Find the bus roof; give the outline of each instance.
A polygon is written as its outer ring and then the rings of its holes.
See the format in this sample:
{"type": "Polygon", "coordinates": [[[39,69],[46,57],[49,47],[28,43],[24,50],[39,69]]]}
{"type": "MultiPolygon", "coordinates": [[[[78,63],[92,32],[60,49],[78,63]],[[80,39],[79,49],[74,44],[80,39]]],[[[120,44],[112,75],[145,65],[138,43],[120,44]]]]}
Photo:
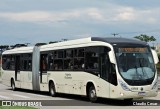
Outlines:
{"type": "MultiPolygon", "coordinates": [[[[60,42],[44,45],[40,46],[40,49],[43,51],[53,49],[53,47],[60,47],[60,49],[63,45],[63,47],[77,45],[77,46],[81,44],[87,44],[91,42],[105,42],[109,44],[110,45],[123,45],[127,46],[132,45],[142,46],[146,46],[149,45],[145,42],[134,39],[129,38],[125,38],[109,37],[90,37],[86,38],[83,38],[79,39],[71,40],[60,42]]],[[[3,54],[7,54],[22,53],[29,53],[33,52],[33,47],[19,47],[21,48],[17,48],[9,50],[4,51],[3,54]]]]}
{"type": "Polygon", "coordinates": [[[40,51],[53,50],[53,48],[56,49],[62,49],[74,47],[79,47],[86,46],[84,45],[91,46],[94,42],[94,45],[104,45],[104,43],[108,44],[109,46],[113,45],[111,46],[148,46],[148,44],[146,42],[140,41],[136,39],[127,38],[107,37],[89,37],[87,38],[83,38],[79,39],[71,40],[60,42],[49,44],[41,46],[40,47],[40,51]],[[101,42],[103,43],[100,43],[101,42]]]}
{"type": "Polygon", "coordinates": [[[7,50],[2,53],[2,55],[5,54],[11,54],[24,53],[31,53],[33,51],[33,47],[19,47],[21,48],[10,49],[12,50],[7,50]]]}
{"type": "Polygon", "coordinates": [[[72,47],[70,46],[74,47],[72,46],[78,46],[82,44],[87,44],[91,42],[91,38],[90,37],[88,38],[83,38],[79,39],[71,40],[60,42],[49,44],[41,46],[40,47],[41,50],[47,50],[45,49],[49,50],[47,49],[53,49],[53,47],[57,48],[60,47],[58,48],[65,47],[70,47],[68,46],[72,47]]]}
{"type": "Polygon", "coordinates": [[[98,37],[92,37],[91,40],[94,41],[99,41],[106,42],[112,44],[131,44],[144,45],[144,46],[148,45],[146,42],[138,40],[138,39],[127,38],[123,38],[119,37],[120,38],[110,37],[104,37],[106,38],[98,37]]]}

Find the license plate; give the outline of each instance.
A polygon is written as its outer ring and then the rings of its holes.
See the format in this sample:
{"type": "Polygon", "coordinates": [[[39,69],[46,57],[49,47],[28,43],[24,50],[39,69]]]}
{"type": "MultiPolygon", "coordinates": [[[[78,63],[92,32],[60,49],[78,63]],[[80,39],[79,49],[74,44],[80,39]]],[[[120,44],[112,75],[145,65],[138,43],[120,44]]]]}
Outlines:
{"type": "Polygon", "coordinates": [[[138,95],[145,96],[147,94],[144,92],[138,92],[138,95]]]}

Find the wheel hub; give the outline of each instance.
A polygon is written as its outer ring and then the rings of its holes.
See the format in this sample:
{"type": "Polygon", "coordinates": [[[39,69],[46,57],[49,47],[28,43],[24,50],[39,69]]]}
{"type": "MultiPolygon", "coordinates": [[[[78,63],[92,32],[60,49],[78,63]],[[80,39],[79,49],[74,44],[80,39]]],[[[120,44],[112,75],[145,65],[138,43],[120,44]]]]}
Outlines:
{"type": "Polygon", "coordinates": [[[96,94],[95,90],[92,90],[91,93],[91,97],[94,98],[96,94]]]}

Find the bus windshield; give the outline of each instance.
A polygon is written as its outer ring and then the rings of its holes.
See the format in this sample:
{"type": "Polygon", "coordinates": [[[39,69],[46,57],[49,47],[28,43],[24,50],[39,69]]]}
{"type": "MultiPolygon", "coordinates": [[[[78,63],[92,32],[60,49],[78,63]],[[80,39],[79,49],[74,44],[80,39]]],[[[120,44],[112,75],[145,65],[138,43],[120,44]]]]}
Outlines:
{"type": "Polygon", "coordinates": [[[154,61],[153,60],[151,52],[149,48],[150,47],[122,47],[120,48],[116,48],[116,57],[118,65],[119,71],[122,77],[126,80],[131,83],[134,83],[134,81],[145,80],[150,80],[154,77],[155,73],[154,61]]]}

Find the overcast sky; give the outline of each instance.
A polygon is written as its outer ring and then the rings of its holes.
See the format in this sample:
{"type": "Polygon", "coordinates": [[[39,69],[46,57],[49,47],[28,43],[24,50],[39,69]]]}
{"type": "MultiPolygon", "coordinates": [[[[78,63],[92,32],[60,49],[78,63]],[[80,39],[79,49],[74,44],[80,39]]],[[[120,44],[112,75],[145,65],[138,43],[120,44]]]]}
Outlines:
{"type": "Polygon", "coordinates": [[[74,39],[78,38],[94,36],[99,37],[110,37],[114,33],[118,33],[117,37],[126,37],[131,38],[137,35],[143,34],[152,35],[157,39],[156,43],[160,43],[160,0],[0,0],[0,45],[4,45],[9,44],[9,45],[19,43],[29,43],[34,44],[38,42],[43,42],[58,41],[62,39],[74,39]]]}

